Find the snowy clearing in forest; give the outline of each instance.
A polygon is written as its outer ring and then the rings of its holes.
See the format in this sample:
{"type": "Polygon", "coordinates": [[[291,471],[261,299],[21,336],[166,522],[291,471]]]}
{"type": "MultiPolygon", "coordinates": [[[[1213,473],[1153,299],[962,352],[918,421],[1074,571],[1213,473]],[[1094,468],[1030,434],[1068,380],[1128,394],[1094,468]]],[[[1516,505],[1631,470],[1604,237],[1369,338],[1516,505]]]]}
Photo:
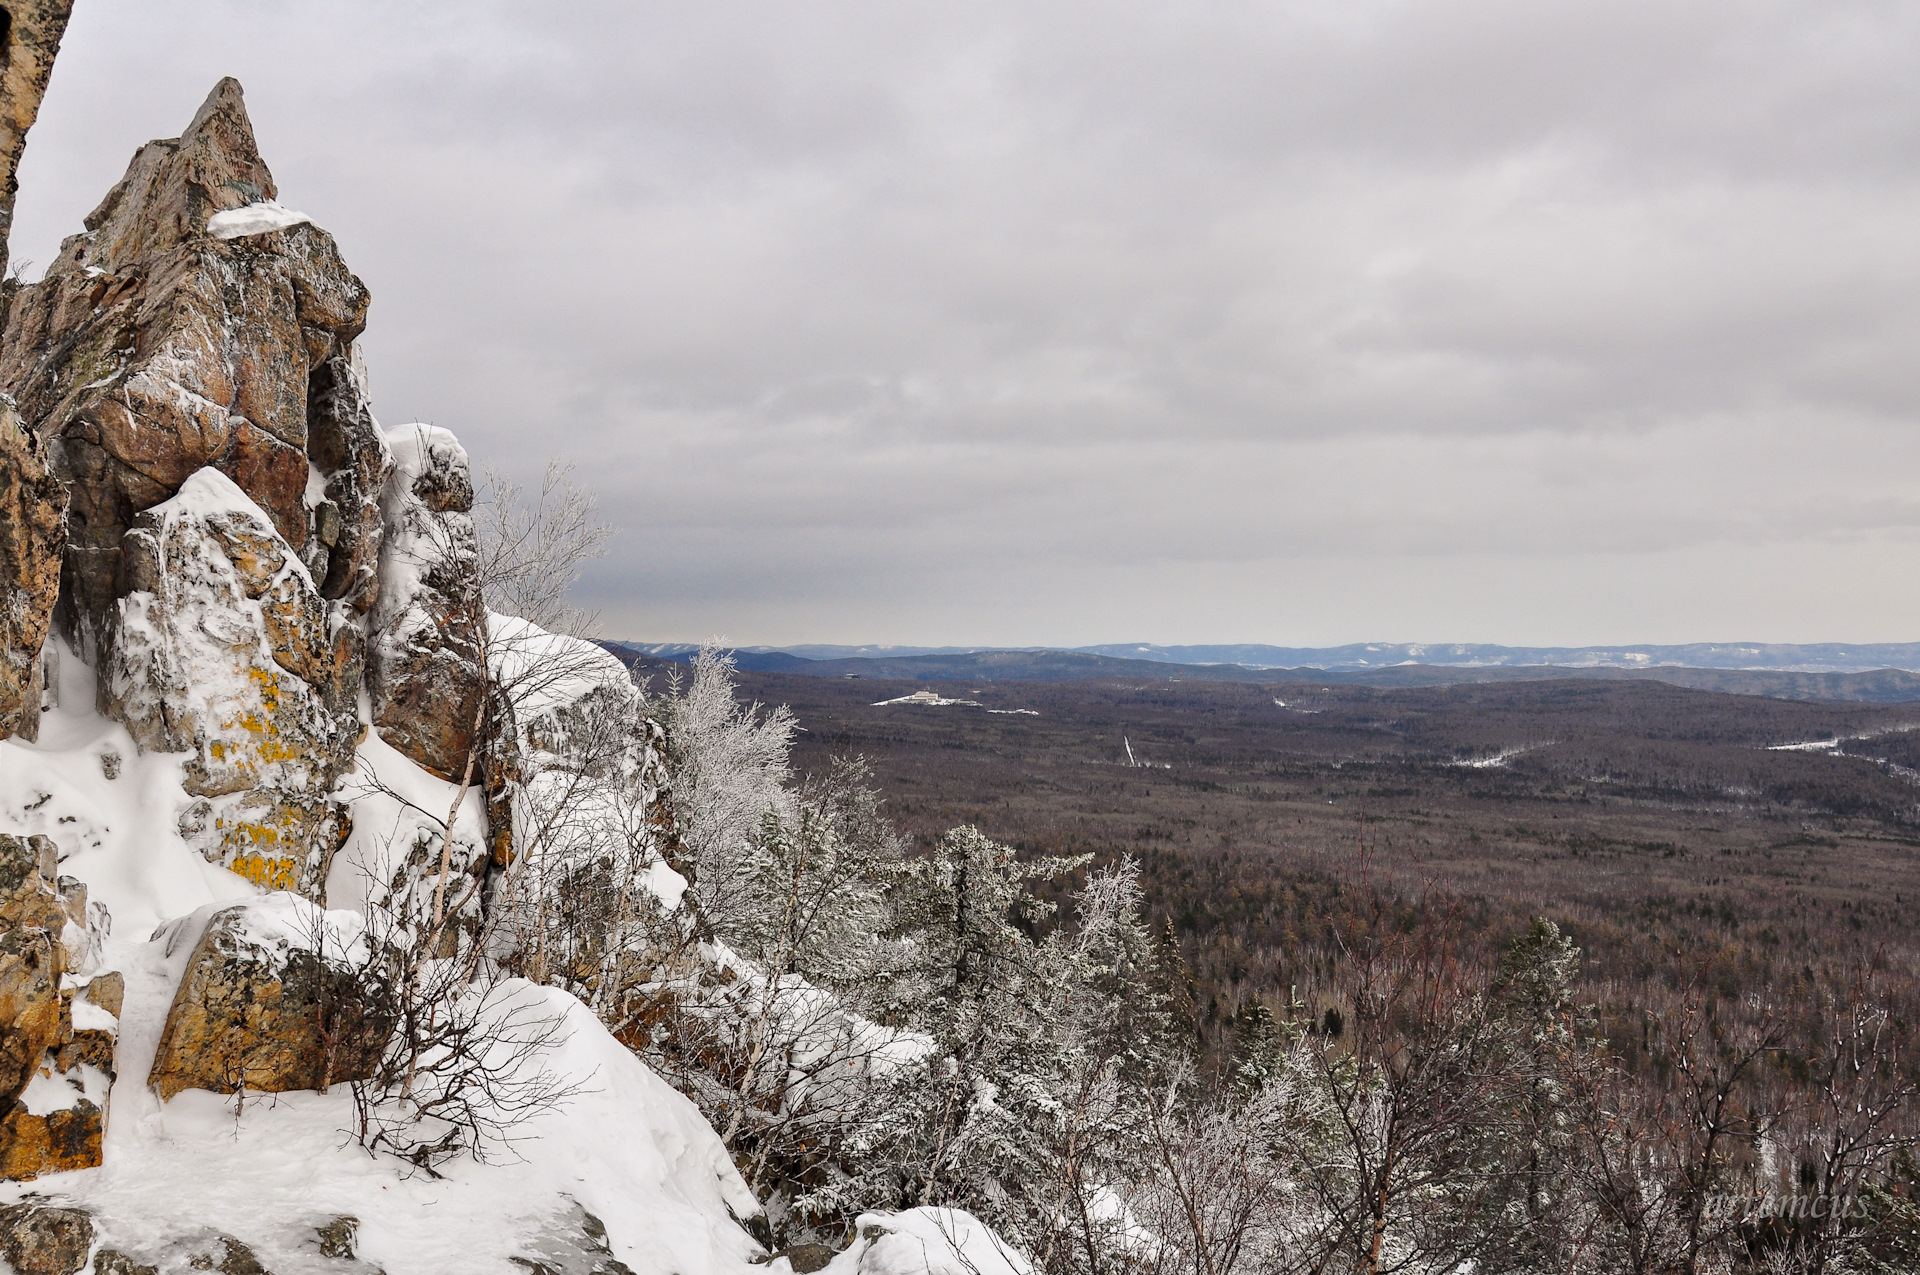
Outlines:
{"type": "MultiPolygon", "coordinates": [[[[922,690],[898,698],[876,702],[870,706],[879,707],[906,705],[931,706],[959,706],[984,707],[978,700],[944,697],[931,690],[922,690]]],[[[1039,711],[1025,708],[1007,709],[997,709],[985,708],[986,713],[1000,715],[1022,715],[1039,716],[1039,711]]]]}

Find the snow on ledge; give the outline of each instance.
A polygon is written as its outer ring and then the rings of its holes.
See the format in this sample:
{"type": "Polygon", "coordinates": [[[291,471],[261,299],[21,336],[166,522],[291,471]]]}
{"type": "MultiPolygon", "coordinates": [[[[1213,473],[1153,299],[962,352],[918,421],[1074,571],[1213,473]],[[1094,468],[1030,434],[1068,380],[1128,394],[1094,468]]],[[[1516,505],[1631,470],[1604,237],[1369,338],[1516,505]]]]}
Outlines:
{"type": "Polygon", "coordinates": [[[161,517],[170,520],[176,517],[202,517],[225,513],[240,513],[269,528],[274,524],[257,503],[227,475],[212,466],[206,466],[191,474],[171,498],[151,507],[161,517]]]}
{"type": "Polygon", "coordinates": [[[311,219],[305,214],[285,207],[274,200],[263,200],[237,208],[213,214],[207,222],[207,233],[216,240],[226,240],[284,229],[297,224],[310,223],[311,219]]]}

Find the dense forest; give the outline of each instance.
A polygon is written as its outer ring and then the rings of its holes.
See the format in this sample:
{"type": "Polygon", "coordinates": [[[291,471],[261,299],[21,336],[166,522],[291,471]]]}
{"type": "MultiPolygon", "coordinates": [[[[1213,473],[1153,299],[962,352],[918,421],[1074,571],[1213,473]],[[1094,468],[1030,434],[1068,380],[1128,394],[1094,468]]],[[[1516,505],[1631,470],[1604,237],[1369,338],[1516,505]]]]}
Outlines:
{"type": "MultiPolygon", "coordinates": [[[[1177,683],[981,684],[941,688],[950,705],[894,704],[913,684],[738,674],[742,694],[793,706],[796,768],[819,775],[862,755],[885,813],[922,857],[950,852],[949,828],[971,826],[1017,849],[1036,906],[1021,924],[1030,942],[1059,943],[1077,927],[1081,893],[1118,870],[1136,882],[1152,954],[1142,1001],[1207,1102],[1243,1102],[1276,1075],[1339,1106],[1341,1077],[1421,1130],[1353,1124],[1343,1164],[1363,1176],[1371,1156],[1427,1156],[1408,1187],[1372,1182],[1376,1230],[1401,1235],[1381,1217],[1447,1182],[1446,1226],[1393,1259],[1416,1268],[1690,1270],[1725,1268],[1912,1269],[1916,948],[1909,897],[1917,887],[1913,709],[1776,701],[1637,683],[1551,683],[1403,690],[1177,683]],[[1529,1204],[1541,1191],[1590,1194],[1552,1225],[1529,1204]],[[1467,1134],[1484,1126],[1528,1151],[1525,1171],[1467,1134]],[[1854,1213],[1838,1221],[1801,1216],[1836,1199],[1854,1213]],[[1549,1173],[1557,1185],[1519,1187],[1515,1177],[1549,1173]],[[1495,1066],[1480,1051],[1521,1051],[1495,1066]]],[[[1361,1222],[1349,1221],[1342,1250],[1371,1270],[1361,1222]]],[[[1272,1171],[1301,1190],[1302,1165],[1275,1163],[1272,1171]]]]}

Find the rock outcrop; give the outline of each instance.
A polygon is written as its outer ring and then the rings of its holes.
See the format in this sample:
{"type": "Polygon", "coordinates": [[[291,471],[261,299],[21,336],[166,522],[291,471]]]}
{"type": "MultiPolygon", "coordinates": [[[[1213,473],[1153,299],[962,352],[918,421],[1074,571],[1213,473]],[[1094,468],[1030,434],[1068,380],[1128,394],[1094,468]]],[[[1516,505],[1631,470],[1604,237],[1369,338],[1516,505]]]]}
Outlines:
{"type": "Polygon", "coordinates": [[[50,471],[48,453],[38,433],[23,424],[10,401],[0,397],[0,740],[16,734],[35,739],[41,705],[41,656],[58,594],[59,573],[66,532],[66,494],[50,471]]]}
{"type": "Polygon", "coordinates": [[[364,940],[353,913],[325,912],[299,896],[280,893],[212,913],[185,966],[150,1073],[150,1083],[163,1100],[191,1087],[229,1094],[240,1089],[269,1092],[316,1089],[372,1075],[391,1029],[390,1008],[370,1004],[360,992],[356,970],[365,959],[364,940]]]}
{"type": "Polygon", "coordinates": [[[331,361],[348,359],[366,318],[370,295],[343,263],[330,235],[276,203],[273,179],[257,150],[238,84],[229,78],[216,87],[180,138],[149,142],[42,279],[14,297],[0,349],[0,387],[12,392],[22,416],[49,440],[56,471],[72,494],[58,618],[86,660],[95,664],[108,643],[123,582],[119,542],[138,514],[170,498],[191,475],[210,465],[227,475],[254,500],[324,588],[366,591],[368,520],[360,494],[345,514],[329,497],[310,500],[310,408],[321,413],[322,473],[378,473],[381,459],[339,446],[341,413],[331,361]],[[330,559],[348,513],[360,520],[348,554],[356,564],[335,581],[330,559]]]}
{"type": "Polygon", "coordinates": [[[124,722],[144,751],[192,753],[184,768],[187,792],[200,799],[183,818],[180,831],[205,857],[266,887],[317,892],[332,854],[346,835],[348,817],[333,788],[352,767],[361,730],[356,707],[362,667],[362,639],[345,603],[329,603],[269,517],[227,476],[209,466],[190,477],[174,497],[137,515],[124,540],[124,577],[131,589],[118,603],[100,686],[103,711],[124,722]]]}
{"type": "Polygon", "coordinates": [[[29,129],[35,121],[72,8],[72,0],[11,0],[0,12],[0,162],[4,162],[4,182],[0,186],[0,276],[4,276],[8,262],[7,240],[18,186],[17,171],[29,129]]]}
{"type": "Polygon", "coordinates": [[[482,779],[475,747],[487,692],[483,641],[485,618],[478,571],[478,544],[472,515],[473,491],[467,454],[449,430],[409,423],[386,434],[395,465],[380,500],[385,527],[379,562],[379,597],[372,610],[368,678],[374,725],[388,743],[437,776],[458,781],[467,772],[471,753],[475,783],[482,779]]]}
{"type": "Polygon", "coordinates": [[[68,976],[92,946],[84,885],[57,875],[54,844],[45,837],[19,838],[0,834],[0,1178],[17,1180],[100,1164],[107,1093],[112,1077],[121,984],[118,976],[99,975],[81,991],[68,976]]]}

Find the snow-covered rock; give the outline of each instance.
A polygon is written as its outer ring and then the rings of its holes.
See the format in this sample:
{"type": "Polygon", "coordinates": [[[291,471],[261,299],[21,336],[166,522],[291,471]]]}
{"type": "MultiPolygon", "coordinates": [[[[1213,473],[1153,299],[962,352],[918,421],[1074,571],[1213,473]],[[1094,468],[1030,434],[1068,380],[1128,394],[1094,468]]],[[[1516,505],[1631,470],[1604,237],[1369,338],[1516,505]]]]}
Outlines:
{"type": "Polygon", "coordinates": [[[502,955],[535,941],[556,970],[567,970],[577,986],[597,985],[620,951],[638,953],[648,927],[632,924],[633,911],[650,900],[664,916],[678,910],[689,885],[669,860],[674,840],[662,730],[646,713],[642,697],[621,662],[598,645],[567,635],[550,633],[525,619],[490,615],[488,654],[496,710],[489,798],[494,811],[496,890],[490,906],[502,910],[496,940],[502,955]],[[540,918],[565,915],[572,923],[534,940],[540,918]]]}
{"type": "Polygon", "coordinates": [[[481,925],[484,897],[481,887],[489,862],[486,816],[477,784],[462,792],[458,783],[440,779],[385,742],[376,731],[367,732],[357,751],[354,770],[342,781],[340,793],[351,805],[354,825],[346,843],[335,856],[326,882],[326,906],[379,916],[390,928],[417,929],[430,927],[436,894],[453,920],[442,933],[443,955],[452,955],[481,925]],[[439,870],[443,858],[448,866],[444,880],[439,870]]]}
{"type": "Polygon", "coordinates": [[[142,751],[190,753],[183,769],[187,792],[200,800],[179,816],[182,834],[210,860],[265,886],[316,891],[347,829],[347,812],[332,790],[351,765],[361,728],[355,708],[362,664],[361,637],[344,604],[328,604],[267,516],[226,475],[208,467],[191,476],[174,497],[140,514],[126,537],[126,573],[133,590],[119,601],[100,697],[105,710],[125,723],[142,751]]]}
{"type": "Polygon", "coordinates": [[[522,618],[489,614],[488,668],[495,699],[497,752],[495,776],[519,799],[513,818],[516,839],[535,834],[526,824],[544,794],[559,786],[573,793],[580,787],[571,778],[584,773],[605,782],[595,786],[628,789],[634,801],[656,814],[655,825],[664,834],[668,815],[664,731],[647,715],[643,698],[622,662],[599,645],[570,635],[551,633],[522,618]]]}
{"type": "Polygon", "coordinates": [[[949,1208],[921,1207],[897,1213],[870,1213],[861,1215],[856,1222],[854,1243],[824,1268],[826,1275],[1033,1275],[1030,1261],[1006,1244],[992,1229],[968,1212],[949,1208]]]}
{"type": "Polygon", "coordinates": [[[483,648],[485,618],[478,574],[478,547],[472,515],[473,491],[467,455],[450,431],[423,424],[407,424],[387,432],[386,440],[395,463],[380,500],[385,529],[379,557],[379,595],[369,616],[372,632],[368,668],[373,724],[387,742],[431,772],[454,780],[466,773],[486,693],[483,648]]]}

